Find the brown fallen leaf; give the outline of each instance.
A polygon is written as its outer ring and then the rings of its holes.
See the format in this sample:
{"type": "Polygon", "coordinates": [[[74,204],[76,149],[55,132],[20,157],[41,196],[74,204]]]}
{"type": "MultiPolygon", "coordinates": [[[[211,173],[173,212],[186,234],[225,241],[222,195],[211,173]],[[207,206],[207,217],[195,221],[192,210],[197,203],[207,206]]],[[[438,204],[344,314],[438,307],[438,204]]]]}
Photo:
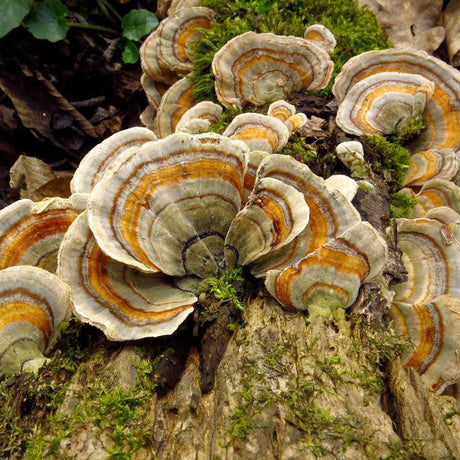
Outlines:
{"type": "Polygon", "coordinates": [[[445,36],[445,32],[444,27],[439,26],[443,2],[442,0],[358,0],[359,6],[365,6],[376,15],[383,28],[394,45],[399,48],[408,47],[423,50],[431,54],[439,47],[444,40],[445,36]]]}
{"type": "Polygon", "coordinates": [[[301,136],[308,137],[313,137],[322,138],[326,137],[326,132],[321,128],[325,125],[326,121],[323,119],[315,116],[311,116],[307,121],[303,128],[302,128],[300,132],[301,136]]]}
{"type": "Polygon", "coordinates": [[[446,40],[449,57],[452,66],[456,67],[460,67],[460,0],[450,0],[443,14],[443,22],[446,32],[446,40]]]}
{"type": "Polygon", "coordinates": [[[39,201],[45,198],[53,196],[59,196],[64,198],[70,196],[70,182],[72,175],[71,173],[55,173],[49,165],[37,158],[20,155],[17,160],[10,169],[10,187],[19,191],[20,198],[27,198],[35,201],[39,201]]]}

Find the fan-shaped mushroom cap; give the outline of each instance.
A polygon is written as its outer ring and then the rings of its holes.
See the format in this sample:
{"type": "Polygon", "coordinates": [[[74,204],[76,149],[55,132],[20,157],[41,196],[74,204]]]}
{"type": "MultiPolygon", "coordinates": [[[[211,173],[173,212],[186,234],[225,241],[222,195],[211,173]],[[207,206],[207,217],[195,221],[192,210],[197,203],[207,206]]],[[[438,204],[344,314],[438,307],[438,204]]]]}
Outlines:
{"type": "Polygon", "coordinates": [[[197,134],[208,130],[209,126],[218,122],[222,114],[223,110],[221,106],[210,101],[202,101],[192,107],[185,112],[177,124],[174,132],[185,132],[191,134],[197,134]]]}
{"type": "Polygon", "coordinates": [[[258,34],[253,32],[247,32],[234,38],[228,42],[215,54],[212,65],[215,81],[215,87],[218,99],[226,107],[234,105],[242,107],[248,104],[261,105],[282,99],[293,91],[310,90],[317,90],[327,86],[333,69],[333,63],[325,50],[311,42],[298,37],[286,36],[280,36],[269,33],[258,34]]]}
{"type": "Polygon", "coordinates": [[[162,83],[156,81],[149,77],[146,73],[142,73],[140,81],[149,103],[153,108],[157,109],[161,101],[162,97],[168,88],[168,86],[162,83]]]}
{"type": "Polygon", "coordinates": [[[112,258],[146,272],[160,271],[173,276],[193,274],[203,277],[217,274],[222,267],[224,239],[232,220],[240,208],[243,191],[243,181],[249,151],[245,144],[213,133],[192,136],[184,133],[176,133],[165,139],[144,144],[137,151],[127,150],[111,166],[91,193],[89,203],[89,224],[102,250],[112,258]]]}
{"type": "Polygon", "coordinates": [[[154,123],[156,114],[156,108],[150,105],[149,104],[141,113],[139,117],[140,120],[143,125],[152,131],[156,128],[154,123]]]}
{"type": "Polygon", "coordinates": [[[423,185],[433,179],[439,179],[450,180],[454,178],[458,170],[458,159],[456,154],[453,149],[436,149],[416,153],[411,158],[409,168],[401,185],[418,186],[423,185]]]}
{"type": "Polygon", "coordinates": [[[460,269],[458,262],[460,255],[460,244],[455,241],[446,241],[445,237],[446,225],[438,220],[423,218],[416,219],[397,219],[397,235],[398,247],[402,252],[402,260],[407,272],[407,281],[394,286],[395,296],[393,301],[411,304],[423,304],[432,300],[440,295],[448,294],[460,298],[460,269]]]}
{"type": "Polygon", "coordinates": [[[361,283],[380,274],[385,263],[387,246],[385,242],[374,228],[368,222],[360,222],[329,241],[321,247],[284,270],[272,270],[267,273],[265,285],[272,296],[284,305],[303,310],[308,309],[312,316],[323,315],[323,312],[330,312],[339,307],[348,308],[356,299],[361,283]]]}
{"type": "Polygon", "coordinates": [[[28,265],[37,266],[52,272],[56,270],[57,254],[62,238],[70,225],[80,212],[86,208],[87,196],[76,194],[67,199],[61,198],[49,198],[36,203],[28,199],[22,199],[6,207],[0,211],[0,269],[18,265],[28,265]]]}
{"type": "Polygon", "coordinates": [[[267,177],[275,178],[286,184],[290,185],[303,194],[310,211],[310,221],[306,228],[290,243],[277,250],[271,252],[255,261],[251,266],[251,272],[257,276],[263,276],[270,269],[281,269],[290,266],[301,258],[319,248],[330,239],[338,235],[361,220],[359,213],[345,196],[328,186],[323,179],[316,175],[305,165],[288,156],[275,154],[267,157],[261,164],[258,171],[258,180],[267,177]]]}
{"type": "Polygon", "coordinates": [[[232,139],[236,139],[244,141],[249,147],[251,151],[258,150],[265,151],[269,153],[273,153],[279,150],[287,144],[290,134],[288,129],[282,121],[277,118],[256,113],[243,113],[235,117],[222,134],[232,139]]]}
{"type": "Polygon", "coordinates": [[[151,130],[141,127],[133,127],[116,133],[106,139],[97,145],[84,156],[71,181],[71,189],[73,193],[90,193],[95,184],[101,177],[111,162],[119,156],[122,152],[131,147],[139,146],[147,142],[156,140],[157,138],[151,130]]]}
{"type": "Polygon", "coordinates": [[[336,40],[334,36],[331,31],[324,26],[320,24],[315,24],[308,27],[304,34],[304,38],[309,41],[312,41],[316,44],[324,49],[327,53],[331,54],[335,48],[336,44],[336,40]]]}
{"type": "Polygon", "coordinates": [[[425,108],[427,102],[432,96],[435,85],[424,77],[413,74],[393,72],[381,72],[369,76],[358,82],[350,88],[339,106],[336,118],[337,123],[345,132],[357,135],[368,134],[387,134],[398,133],[411,120],[421,115],[425,108]]]}
{"type": "Polygon", "coordinates": [[[460,338],[460,301],[452,296],[442,295],[426,303],[414,305],[396,302],[392,306],[390,315],[397,327],[400,334],[409,338],[412,346],[404,351],[401,358],[405,367],[415,367],[429,389],[439,394],[449,385],[456,382],[460,375],[460,369],[458,357],[460,338]]]}
{"type": "Polygon", "coordinates": [[[159,138],[164,138],[175,132],[176,125],[187,110],[191,108],[195,103],[195,99],[193,95],[193,86],[191,80],[187,78],[182,78],[170,87],[163,96],[160,104],[158,108],[156,117],[154,123],[155,131],[159,138]]]}
{"type": "Polygon", "coordinates": [[[165,20],[163,20],[155,30],[149,35],[147,37],[140,48],[140,58],[142,70],[151,80],[165,84],[170,85],[179,79],[177,73],[167,67],[167,66],[160,58],[161,33],[165,26],[165,20]]]}
{"type": "Polygon", "coordinates": [[[244,178],[244,184],[243,199],[242,204],[246,203],[250,194],[251,194],[254,188],[255,183],[258,169],[263,159],[270,155],[268,152],[255,150],[250,152],[249,157],[247,168],[244,178]]]}
{"type": "Polygon", "coordinates": [[[167,11],[168,16],[173,16],[179,13],[186,8],[188,8],[198,6],[201,1],[202,0],[172,0],[169,7],[168,12],[167,11]]]}
{"type": "Polygon", "coordinates": [[[364,150],[362,144],[358,141],[349,141],[340,143],[336,147],[336,152],[338,157],[350,170],[354,178],[367,178],[370,174],[370,167],[364,159],[364,150]]]}
{"type": "Polygon", "coordinates": [[[202,33],[200,29],[210,28],[214,17],[214,13],[211,9],[203,7],[192,7],[182,9],[174,16],[165,18],[156,30],[149,35],[141,47],[141,62],[144,72],[155,81],[170,83],[175,81],[174,75],[178,75],[182,76],[188,73],[192,70],[192,63],[189,52],[189,47],[190,43],[197,39],[202,33]]]}
{"type": "Polygon", "coordinates": [[[270,178],[263,178],[257,182],[253,192],[245,206],[236,216],[232,222],[225,241],[225,247],[227,266],[230,269],[237,265],[245,265],[257,258],[292,241],[307,225],[309,218],[309,210],[302,193],[298,192],[294,187],[287,185],[276,179],[270,178]]]}
{"type": "Polygon", "coordinates": [[[284,122],[290,117],[296,114],[296,107],[290,104],[284,100],[279,100],[270,104],[269,109],[268,107],[267,115],[277,118],[284,122]]]}
{"type": "Polygon", "coordinates": [[[8,374],[35,371],[45,363],[46,359],[42,353],[50,349],[59,336],[59,324],[69,317],[71,305],[70,294],[70,288],[55,275],[36,267],[26,266],[15,266],[0,271],[0,374],[8,374]]]}
{"type": "Polygon", "coordinates": [[[86,213],[80,215],[69,229],[62,243],[59,255],[58,275],[71,287],[74,312],[78,318],[103,330],[109,340],[133,340],[172,334],[192,311],[197,298],[191,293],[175,286],[172,279],[160,274],[148,274],[140,272],[112,259],[104,254],[97,244],[89,228],[86,213]]]}
{"type": "Polygon", "coordinates": [[[294,133],[296,132],[305,126],[308,120],[307,116],[303,113],[298,113],[288,118],[284,123],[288,129],[290,133],[294,133]]]}
{"type": "Polygon", "coordinates": [[[354,198],[358,190],[358,185],[356,181],[349,176],[337,174],[338,175],[333,175],[326,179],[324,182],[332,188],[339,191],[343,195],[351,202],[354,198]]]}
{"type": "Polygon", "coordinates": [[[450,207],[458,213],[460,212],[460,187],[449,181],[441,179],[434,179],[425,183],[417,195],[412,197],[417,200],[416,212],[417,210],[417,216],[421,216],[429,210],[436,207],[445,206],[450,207]]]}
{"type": "Polygon", "coordinates": [[[427,129],[419,135],[412,147],[418,151],[427,150],[434,148],[453,148],[457,150],[460,146],[460,72],[440,60],[429,55],[425,52],[407,49],[390,49],[386,50],[370,51],[354,57],[344,65],[341,72],[336,78],[333,88],[339,107],[350,90],[359,82],[376,74],[384,72],[398,72],[402,74],[417,74],[434,83],[435,87],[432,97],[427,103],[424,114],[427,122],[427,129]]]}

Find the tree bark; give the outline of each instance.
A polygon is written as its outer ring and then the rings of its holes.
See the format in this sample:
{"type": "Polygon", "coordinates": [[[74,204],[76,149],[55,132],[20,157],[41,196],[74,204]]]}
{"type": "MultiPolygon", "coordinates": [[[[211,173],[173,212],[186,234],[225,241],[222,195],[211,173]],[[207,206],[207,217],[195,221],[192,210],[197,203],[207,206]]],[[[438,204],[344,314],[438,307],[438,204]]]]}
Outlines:
{"type": "MultiPolygon", "coordinates": [[[[341,319],[326,324],[321,322],[310,324],[304,314],[286,312],[270,297],[261,293],[247,300],[243,315],[244,325],[231,336],[217,363],[212,366],[215,370],[209,385],[211,372],[203,361],[207,359],[199,342],[186,352],[185,363],[173,388],[169,391],[160,385],[160,395],[154,392],[144,406],[145,443],[136,453],[131,452],[125,443],[123,451],[134,459],[334,459],[417,458],[440,459],[460,458],[459,435],[460,418],[452,411],[453,399],[434,395],[427,391],[416,373],[403,368],[397,358],[388,361],[387,356],[393,346],[391,331],[376,331],[376,325],[363,324],[355,315],[351,322],[341,319]]],[[[132,345],[114,346],[108,351],[103,340],[91,357],[74,376],[56,416],[63,420],[70,417],[84,398],[88,389],[102,379],[114,390],[117,386],[129,391],[138,386],[139,350],[132,345]]],[[[102,459],[110,457],[113,433],[89,420],[61,439],[54,458],[102,459]]],[[[356,308],[362,312],[381,298],[381,290],[374,285],[366,288],[356,308]]],[[[160,362],[151,376],[159,383],[160,362]]],[[[178,369],[182,366],[170,360],[178,369]]]]}

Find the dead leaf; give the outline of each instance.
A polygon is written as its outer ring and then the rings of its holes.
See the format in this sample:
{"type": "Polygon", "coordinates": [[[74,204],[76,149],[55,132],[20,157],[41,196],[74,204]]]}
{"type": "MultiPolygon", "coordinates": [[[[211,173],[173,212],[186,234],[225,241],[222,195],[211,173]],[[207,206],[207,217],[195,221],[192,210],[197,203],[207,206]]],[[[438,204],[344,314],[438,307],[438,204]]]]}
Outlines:
{"type": "Polygon", "coordinates": [[[19,194],[21,198],[27,198],[35,201],[39,201],[47,197],[55,196],[66,197],[70,196],[70,182],[72,175],[71,173],[55,173],[49,165],[37,158],[20,155],[10,170],[10,187],[19,190],[19,194]]]}
{"type": "Polygon", "coordinates": [[[445,32],[444,27],[439,26],[443,2],[442,0],[358,0],[359,6],[366,6],[375,14],[386,33],[395,46],[400,48],[407,47],[423,50],[431,54],[437,49],[444,40],[445,36],[445,32]]]}
{"type": "Polygon", "coordinates": [[[311,137],[326,138],[326,132],[321,128],[325,125],[325,120],[316,116],[312,116],[306,123],[302,129],[301,128],[300,134],[305,137],[311,137]]]}
{"type": "Polygon", "coordinates": [[[446,40],[449,57],[452,66],[456,67],[460,67],[460,0],[450,0],[443,14],[443,22],[446,32],[446,40]]]}

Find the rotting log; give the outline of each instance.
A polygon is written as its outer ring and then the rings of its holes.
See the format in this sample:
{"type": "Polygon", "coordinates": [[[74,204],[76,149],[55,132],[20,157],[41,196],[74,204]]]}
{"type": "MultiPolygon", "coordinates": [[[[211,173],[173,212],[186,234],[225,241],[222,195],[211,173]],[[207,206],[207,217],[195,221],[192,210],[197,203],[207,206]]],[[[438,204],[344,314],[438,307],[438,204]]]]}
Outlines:
{"type": "MultiPolygon", "coordinates": [[[[174,343],[165,344],[164,350],[174,346],[179,352],[167,359],[170,369],[165,373],[165,363],[160,360],[147,372],[141,372],[139,364],[147,358],[141,353],[155,342],[143,342],[141,346],[110,344],[103,338],[74,375],[54,416],[54,424],[43,421],[41,429],[32,438],[24,458],[32,458],[39,445],[42,458],[102,459],[107,458],[156,459],[219,459],[410,458],[447,459],[460,457],[460,418],[453,409],[453,398],[437,397],[426,390],[417,374],[402,367],[398,359],[387,360],[393,346],[398,346],[392,331],[378,330],[378,324],[363,323],[363,315],[353,313],[350,321],[338,318],[335,322],[309,324],[304,314],[286,312],[271,298],[261,292],[246,300],[242,325],[231,336],[219,359],[214,356],[213,372],[202,361],[207,359],[200,346],[203,340],[192,342],[186,352],[180,351],[181,337],[174,336],[174,343]],[[136,429],[142,430],[141,441],[133,447],[128,444],[134,426],[117,438],[113,428],[89,411],[86,418],[73,417],[79,408],[87,404],[90,389],[102,388],[97,395],[111,394],[120,389],[128,393],[138,387],[140,377],[153,381],[151,396],[143,400],[142,417],[136,429]],[[160,384],[164,378],[176,383],[170,388],[160,384]],[[68,429],[57,434],[56,422],[68,429]]],[[[354,308],[355,312],[369,311],[382,301],[381,290],[374,285],[366,288],[354,308]]],[[[95,414],[103,413],[94,405],[95,414]]]]}

